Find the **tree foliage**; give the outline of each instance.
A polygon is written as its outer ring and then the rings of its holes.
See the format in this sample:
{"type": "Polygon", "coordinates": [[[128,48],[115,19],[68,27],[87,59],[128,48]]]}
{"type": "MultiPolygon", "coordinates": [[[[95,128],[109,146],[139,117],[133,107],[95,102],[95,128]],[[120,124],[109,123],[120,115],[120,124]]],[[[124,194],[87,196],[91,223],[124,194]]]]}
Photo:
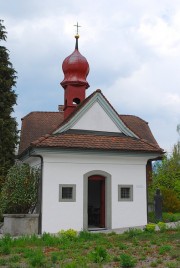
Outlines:
{"type": "Polygon", "coordinates": [[[37,204],[38,198],[38,186],[40,174],[38,169],[32,168],[27,164],[23,164],[17,163],[9,169],[7,176],[2,188],[0,199],[0,203],[1,213],[23,213],[33,212],[37,204]]]}
{"type": "MultiPolygon", "coordinates": [[[[149,190],[151,198],[154,194],[156,189],[159,188],[164,196],[163,195],[164,205],[164,210],[167,211],[174,212],[180,210],[180,141],[179,141],[174,145],[173,150],[171,156],[165,155],[162,161],[163,162],[158,162],[155,166],[152,177],[152,185],[151,183],[149,190]]],[[[177,131],[179,131],[179,127],[177,127],[177,131]]]]}
{"type": "MultiPolygon", "coordinates": [[[[18,135],[16,119],[12,117],[13,107],[16,103],[17,96],[13,88],[16,84],[16,78],[17,78],[15,69],[14,69],[12,64],[9,59],[9,52],[6,47],[1,45],[0,48],[0,188],[10,167],[14,164],[15,153],[15,149],[17,145],[18,139],[18,135]]],[[[6,33],[5,27],[2,20],[0,20],[0,42],[5,42],[7,37],[6,33]]]]}

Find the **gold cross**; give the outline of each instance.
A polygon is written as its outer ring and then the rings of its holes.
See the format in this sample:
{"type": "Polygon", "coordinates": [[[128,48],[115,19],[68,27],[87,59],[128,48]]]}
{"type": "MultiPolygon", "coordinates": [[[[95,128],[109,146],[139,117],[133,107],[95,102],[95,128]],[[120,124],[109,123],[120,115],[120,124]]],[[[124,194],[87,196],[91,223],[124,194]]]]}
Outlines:
{"type": "Polygon", "coordinates": [[[76,33],[78,36],[78,28],[82,26],[78,25],[78,21],[76,25],[73,26],[77,27],[77,33],[76,33]]]}

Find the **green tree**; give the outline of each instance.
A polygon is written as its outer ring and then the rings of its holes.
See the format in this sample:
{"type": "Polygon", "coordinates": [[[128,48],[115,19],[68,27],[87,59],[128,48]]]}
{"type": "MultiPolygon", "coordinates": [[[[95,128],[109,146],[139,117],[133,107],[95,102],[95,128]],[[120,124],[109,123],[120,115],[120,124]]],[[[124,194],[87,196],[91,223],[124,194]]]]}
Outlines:
{"type": "MultiPolygon", "coordinates": [[[[4,46],[0,45],[0,190],[10,167],[14,164],[15,156],[15,149],[17,145],[18,141],[18,137],[17,124],[15,118],[12,117],[12,112],[14,111],[13,107],[16,103],[17,96],[13,88],[15,87],[16,83],[16,78],[17,78],[15,69],[14,69],[12,64],[9,60],[9,53],[8,49],[4,46]]],[[[2,20],[0,20],[0,43],[5,42],[7,37],[7,33],[4,25],[2,20]]]]}
{"type": "MultiPolygon", "coordinates": [[[[161,191],[163,195],[164,205],[164,210],[174,212],[180,210],[180,141],[179,141],[174,145],[172,153],[170,156],[166,155],[164,157],[162,161],[163,162],[158,162],[155,166],[152,177],[152,183],[149,188],[149,195],[152,199],[156,189],[159,188],[161,191]]],[[[180,127],[177,127],[178,132],[180,127]]]]}
{"type": "Polygon", "coordinates": [[[3,185],[0,198],[0,213],[23,213],[33,212],[37,204],[38,198],[38,186],[39,182],[40,174],[38,169],[32,168],[27,164],[16,163],[15,165],[10,168],[6,177],[6,179],[3,185]]]}

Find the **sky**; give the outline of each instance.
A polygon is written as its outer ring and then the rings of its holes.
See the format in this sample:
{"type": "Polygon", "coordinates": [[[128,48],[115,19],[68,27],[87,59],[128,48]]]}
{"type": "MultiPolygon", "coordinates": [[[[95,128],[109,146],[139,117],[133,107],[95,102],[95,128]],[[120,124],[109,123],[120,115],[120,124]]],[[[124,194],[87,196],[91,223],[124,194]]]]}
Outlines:
{"type": "Polygon", "coordinates": [[[135,115],[147,121],[159,145],[167,152],[171,152],[173,146],[179,138],[176,128],[180,121],[180,0],[110,0],[100,0],[96,1],[88,0],[0,0],[0,19],[4,20],[4,24],[8,33],[7,42],[3,43],[9,50],[11,61],[18,74],[17,84],[15,90],[18,96],[14,115],[21,128],[21,118],[32,111],[57,111],[58,105],[64,102],[64,92],[59,83],[63,80],[62,61],[74,51],[75,41],[74,36],[76,32],[74,25],[78,22],[82,27],[79,28],[79,51],[88,60],[90,67],[90,72],[87,79],[91,87],[86,91],[87,96],[99,87],[119,114],[130,114],[135,115]]]}

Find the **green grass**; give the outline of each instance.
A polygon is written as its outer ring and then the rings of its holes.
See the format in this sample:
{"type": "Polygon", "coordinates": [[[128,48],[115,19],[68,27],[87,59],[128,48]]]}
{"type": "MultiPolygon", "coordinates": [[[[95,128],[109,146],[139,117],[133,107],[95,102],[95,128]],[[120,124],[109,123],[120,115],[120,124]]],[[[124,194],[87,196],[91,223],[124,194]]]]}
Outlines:
{"type": "Polygon", "coordinates": [[[72,231],[67,233],[60,233],[59,235],[55,236],[45,233],[40,237],[34,235],[30,237],[26,236],[14,239],[9,236],[4,236],[0,241],[0,267],[8,267],[13,268],[17,267],[22,268],[31,267],[43,267],[47,268],[54,267],[70,268],[103,267],[147,267],[148,264],[151,267],[180,267],[180,228],[165,230],[157,232],[151,232],[132,229],[122,234],[108,233],[110,234],[82,232],[74,236],[72,231]]]}

